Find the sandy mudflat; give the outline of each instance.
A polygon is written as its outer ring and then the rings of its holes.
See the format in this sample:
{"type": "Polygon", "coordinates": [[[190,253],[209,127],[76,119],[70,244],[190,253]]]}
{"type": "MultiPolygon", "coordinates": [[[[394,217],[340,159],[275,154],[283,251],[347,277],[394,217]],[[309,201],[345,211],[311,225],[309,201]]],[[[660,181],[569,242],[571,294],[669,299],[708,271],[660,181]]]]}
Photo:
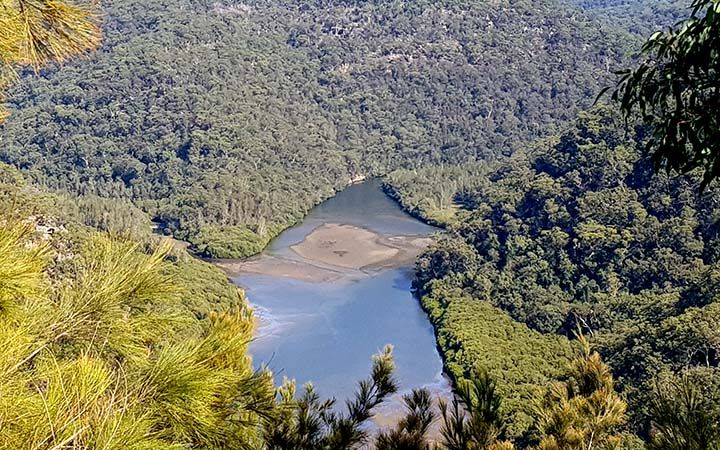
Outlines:
{"type": "Polygon", "coordinates": [[[222,260],[213,261],[231,277],[249,273],[290,278],[311,282],[330,282],[347,275],[356,275],[410,264],[431,242],[431,238],[414,236],[397,236],[385,237],[366,229],[351,225],[333,223],[323,225],[315,229],[301,242],[290,247],[300,258],[295,259],[268,255],[263,255],[245,260],[222,260]]]}
{"type": "Polygon", "coordinates": [[[370,231],[350,225],[327,224],[313,230],[301,243],[292,246],[291,249],[306,259],[349,269],[357,269],[391,259],[398,255],[399,249],[384,244],[378,239],[378,235],[370,231]]]}
{"type": "Polygon", "coordinates": [[[342,273],[332,270],[311,265],[306,263],[265,255],[260,257],[247,260],[236,260],[216,261],[215,264],[225,271],[230,276],[238,276],[244,274],[256,274],[289,278],[311,282],[329,282],[337,279],[341,277],[342,273]]]}
{"type": "Polygon", "coordinates": [[[375,269],[398,266],[413,260],[428,246],[432,239],[413,236],[403,236],[383,237],[369,230],[350,225],[336,224],[326,224],[317,228],[306,237],[302,242],[291,247],[293,251],[307,260],[331,266],[354,270],[375,269]]]}

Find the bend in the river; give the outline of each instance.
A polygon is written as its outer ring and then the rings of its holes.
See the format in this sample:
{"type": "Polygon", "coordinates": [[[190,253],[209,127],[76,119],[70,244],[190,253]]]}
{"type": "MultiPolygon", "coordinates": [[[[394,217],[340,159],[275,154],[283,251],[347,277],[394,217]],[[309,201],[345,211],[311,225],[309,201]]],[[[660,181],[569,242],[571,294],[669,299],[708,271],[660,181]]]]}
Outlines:
{"type": "MultiPolygon", "coordinates": [[[[423,386],[445,397],[451,388],[442,373],[443,365],[437,350],[432,326],[411,292],[412,266],[416,257],[429,243],[429,236],[437,230],[409,216],[381,191],[378,181],[370,181],[352,186],[312,210],[302,223],[284,232],[260,255],[249,260],[221,263],[237,283],[245,289],[259,319],[257,334],[250,350],[256,364],[268,364],[277,378],[288,377],[302,384],[312,382],[321,396],[346,399],[354,392],[358,381],[369,376],[372,357],[386,344],[393,344],[401,393],[423,386]]],[[[378,422],[401,411],[398,394],[380,413],[378,422]]]]}

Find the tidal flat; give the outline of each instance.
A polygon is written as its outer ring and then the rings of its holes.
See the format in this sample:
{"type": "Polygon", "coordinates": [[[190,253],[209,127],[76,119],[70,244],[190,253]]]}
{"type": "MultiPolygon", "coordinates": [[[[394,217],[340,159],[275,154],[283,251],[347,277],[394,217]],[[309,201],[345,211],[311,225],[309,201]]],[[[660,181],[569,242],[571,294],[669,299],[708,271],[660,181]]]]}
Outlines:
{"type": "Polygon", "coordinates": [[[282,277],[311,282],[329,282],[352,274],[370,273],[389,268],[411,264],[431,242],[431,238],[418,236],[385,236],[367,229],[353,225],[336,223],[328,223],[315,228],[302,241],[289,247],[298,258],[265,254],[245,260],[224,260],[215,263],[233,278],[247,274],[264,275],[282,277]]]}

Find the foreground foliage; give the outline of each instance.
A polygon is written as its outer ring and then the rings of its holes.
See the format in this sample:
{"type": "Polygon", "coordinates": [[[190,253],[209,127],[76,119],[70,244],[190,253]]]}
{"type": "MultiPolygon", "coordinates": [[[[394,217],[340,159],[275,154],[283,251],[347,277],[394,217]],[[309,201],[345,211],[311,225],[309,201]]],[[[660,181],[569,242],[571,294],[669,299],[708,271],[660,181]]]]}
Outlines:
{"type": "Polygon", "coordinates": [[[625,412],[626,404],[614,390],[614,381],[609,368],[602,360],[599,354],[590,350],[588,341],[579,335],[579,348],[567,367],[562,380],[545,387],[544,395],[538,397],[533,413],[535,420],[532,435],[514,443],[504,439],[505,433],[502,417],[503,398],[497,393],[494,379],[485,371],[475,372],[469,381],[461,381],[458,386],[458,395],[449,407],[446,402],[440,401],[441,421],[441,437],[438,444],[432,445],[427,440],[427,430],[434,417],[426,391],[420,390],[404,398],[409,412],[394,431],[380,435],[378,449],[486,450],[512,450],[517,447],[538,450],[610,450],[632,445],[633,439],[620,431],[626,419],[625,412]]]}
{"type": "MultiPolygon", "coordinates": [[[[71,1],[31,0],[1,0],[0,5],[0,102],[5,102],[5,91],[17,77],[16,72],[19,67],[29,65],[36,69],[50,61],[63,61],[97,47],[100,41],[100,33],[98,15],[95,7],[85,3],[76,3],[71,1]]],[[[0,111],[0,123],[6,118],[8,113],[3,107],[0,111]]]]}
{"type": "Polygon", "coordinates": [[[690,17],[667,30],[654,33],[643,47],[645,58],[635,70],[623,72],[615,95],[627,117],[639,109],[645,123],[653,127],[653,133],[647,145],[654,158],[656,166],[685,173],[701,167],[703,174],[703,187],[720,175],[720,121],[716,112],[720,107],[720,3],[716,0],[694,0],[690,17]]]}
{"type": "Polygon", "coordinates": [[[358,391],[354,399],[347,401],[347,414],[339,414],[335,405],[335,399],[321,401],[311,385],[306,386],[304,394],[297,400],[293,384],[289,384],[280,389],[280,408],[284,410],[277,419],[269,424],[264,447],[270,450],[319,450],[352,449],[357,448],[369,441],[369,432],[361,427],[371,419],[373,409],[387,399],[388,396],[397,391],[397,386],[393,376],[394,364],[392,358],[392,348],[388,346],[374,360],[371,377],[360,382],[358,391]]]}
{"type": "Polygon", "coordinates": [[[648,448],[652,450],[698,450],[702,449],[715,450],[720,448],[720,385],[708,369],[692,370],[681,376],[664,376],[655,388],[655,394],[651,402],[651,409],[653,433],[648,448]]]}
{"type": "Polygon", "coordinates": [[[45,194],[26,184],[15,170],[0,166],[0,297],[0,448],[49,448],[168,449],[188,446],[210,448],[245,448],[261,439],[264,421],[274,410],[275,391],[270,373],[255,370],[247,353],[253,327],[252,316],[241,293],[216,269],[152,238],[129,242],[127,232],[116,222],[114,238],[83,225],[73,205],[73,199],[45,194]]]}
{"type": "Polygon", "coordinates": [[[261,419],[273,410],[274,389],[269,373],[255,372],[246,353],[252,330],[252,319],[241,299],[236,299],[236,306],[225,312],[212,313],[201,323],[175,300],[183,294],[162,270],[170,250],[163,246],[147,254],[136,244],[117,242],[104,237],[92,237],[77,253],[53,255],[46,245],[32,241],[28,225],[4,226],[0,234],[3,298],[2,317],[0,395],[0,441],[8,448],[175,448],[179,445],[231,448],[229,442],[239,442],[234,448],[248,448],[240,444],[259,440],[261,419]]]}

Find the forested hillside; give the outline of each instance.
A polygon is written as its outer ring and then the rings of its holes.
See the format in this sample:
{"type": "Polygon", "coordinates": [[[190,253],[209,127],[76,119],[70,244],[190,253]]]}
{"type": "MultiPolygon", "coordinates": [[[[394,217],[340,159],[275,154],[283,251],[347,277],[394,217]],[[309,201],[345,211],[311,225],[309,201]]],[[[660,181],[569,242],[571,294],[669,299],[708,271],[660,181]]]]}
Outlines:
{"type": "Polygon", "coordinates": [[[613,24],[645,38],[649,37],[651,33],[674,24],[679,20],[687,15],[689,11],[689,2],[682,0],[569,0],[584,9],[593,19],[613,24]]]}
{"type": "MultiPolygon", "coordinates": [[[[488,351],[474,343],[482,329],[488,327],[486,310],[492,305],[546,336],[571,336],[578,330],[589,336],[618,378],[620,391],[629,399],[633,430],[647,433],[648,397],[662,381],[684,372],[707,390],[706,399],[716,396],[720,377],[717,269],[720,245],[717,231],[719,194],[716,188],[699,193],[699,176],[656,176],[648,158],[641,155],[648,129],[634,124],[625,129],[623,119],[607,108],[581,114],[574,126],[561,135],[544,140],[489,170],[454,196],[461,208],[449,226],[449,235],[440,241],[418,262],[416,286],[437,326],[452,372],[461,377],[478,361],[487,358],[488,351]],[[451,326],[455,341],[443,339],[451,326]],[[479,312],[457,316],[456,309],[479,312]]],[[[420,183],[418,192],[403,194],[406,201],[422,197],[432,183],[420,183]]],[[[437,169],[418,172],[417,177],[437,180],[437,169]]],[[[520,345],[521,338],[508,334],[509,345],[520,345]]]]}
{"type": "Polygon", "coordinates": [[[434,2],[309,2],[277,1],[229,2],[113,0],[104,2],[104,48],[86,60],[42,72],[40,77],[30,77],[11,94],[11,115],[1,132],[0,159],[20,168],[33,181],[54,190],[130,200],[161,224],[162,230],[191,241],[196,251],[207,256],[241,256],[258,252],[276,232],[298,220],[312,206],[359,175],[379,175],[401,167],[418,167],[434,163],[457,163],[510,154],[516,146],[551,133],[590,103],[633,42],[624,33],[586,18],[583,13],[552,0],[487,2],[470,0],[434,2]]]}

